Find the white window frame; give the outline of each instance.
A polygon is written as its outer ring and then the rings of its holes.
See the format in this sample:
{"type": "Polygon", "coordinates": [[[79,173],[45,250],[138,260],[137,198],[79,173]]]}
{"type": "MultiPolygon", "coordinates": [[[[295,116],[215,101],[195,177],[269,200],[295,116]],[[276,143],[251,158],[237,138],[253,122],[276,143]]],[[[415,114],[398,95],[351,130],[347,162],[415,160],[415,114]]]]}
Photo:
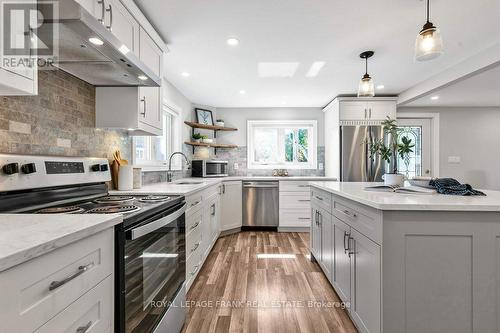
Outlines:
{"type": "Polygon", "coordinates": [[[249,120],[247,123],[247,168],[250,169],[317,169],[317,145],[318,141],[317,124],[317,120],[249,120]],[[261,127],[282,128],[307,127],[312,129],[312,142],[309,143],[310,158],[308,162],[299,163],[295,162],[271,163],[267,164],[255,162],[254,131],[255,128],[263,128],[261,127]]]}
{"type": "MultiPolygon", "coordinates": [[[[164,101],[162,108],[163,113],[171,115],[172,122],[170,125],[170,132],[167,128],[166,134],[171,138],[167,142],[166,152],[167,160],[138,160],[136,156],[136,137],[133,137],[132,153],[133,159],[133,164],[142,168],[142,171],[148,172],[149,171],[164,171],[168,170],[168,158],[174,151],[181,151],[182,147],[181,142],[181,116],[182,112],[181,108],[171,103],[164,101]]],[[[182,161],[174,158],[172,161],[172,170],[182,170],[182,161]]],[[[151,144],[150,137],[147,138],[149,149],[152,149],[151,144]]],[[[166,122],[163,126],[167,126],[166,122]]]]}

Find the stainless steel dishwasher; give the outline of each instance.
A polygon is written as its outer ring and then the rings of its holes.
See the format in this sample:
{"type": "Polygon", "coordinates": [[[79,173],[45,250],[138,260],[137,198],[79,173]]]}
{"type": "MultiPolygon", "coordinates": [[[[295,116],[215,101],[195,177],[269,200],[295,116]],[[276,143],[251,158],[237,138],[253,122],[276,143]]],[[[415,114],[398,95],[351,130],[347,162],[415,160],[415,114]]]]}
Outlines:
{"type": "Polygon", "coordinates": [[[279,215],[279,182],[275,181],[252,181],[252,182],[243,182],[243,227],[278,227],[279,215]]]}

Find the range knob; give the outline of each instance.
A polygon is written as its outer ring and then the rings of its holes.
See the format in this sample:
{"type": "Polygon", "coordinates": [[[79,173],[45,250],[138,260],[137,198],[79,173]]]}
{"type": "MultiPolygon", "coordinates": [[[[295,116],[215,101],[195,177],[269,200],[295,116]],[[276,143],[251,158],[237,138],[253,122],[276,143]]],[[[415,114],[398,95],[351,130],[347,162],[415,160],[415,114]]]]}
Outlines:
{"type": "Polygon", "coordinates": [[[25,174],[31,174],[36,172],[36,167],[35,163],[28,163],[21,166],[21,171],[25,174]]]}
{"type": "Polygon", "coordinates": [[[8,164],[7,164],[2,167],[2,171],[6,174],[8,175],[12,175],[18,173],[19,173],[19,164],[17,163],[10,163],[8,164]]]}
{"type": "Polygon", "coordinates": [[[91,169],[91,171],[96,172],[100,171],[100,166],[99,164],[95,164],[90,167],[91,169]]]}
{"type": "Polygon", "coordinates": [[[108,171],[108,164],[101,164],[100,167],[100,171],[108,171]]]}

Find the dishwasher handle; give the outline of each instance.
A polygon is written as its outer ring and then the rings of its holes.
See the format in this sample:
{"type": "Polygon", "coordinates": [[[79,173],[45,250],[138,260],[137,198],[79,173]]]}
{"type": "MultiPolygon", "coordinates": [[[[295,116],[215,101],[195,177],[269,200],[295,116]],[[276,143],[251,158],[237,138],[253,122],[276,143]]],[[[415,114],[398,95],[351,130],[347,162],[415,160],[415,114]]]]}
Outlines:
{"type": "Polygon", "coordinates": [[[243,186],[245,188],[278,188],[279,186],[278,184],[274,184],[256,183],[244,183],[243,186]]]}

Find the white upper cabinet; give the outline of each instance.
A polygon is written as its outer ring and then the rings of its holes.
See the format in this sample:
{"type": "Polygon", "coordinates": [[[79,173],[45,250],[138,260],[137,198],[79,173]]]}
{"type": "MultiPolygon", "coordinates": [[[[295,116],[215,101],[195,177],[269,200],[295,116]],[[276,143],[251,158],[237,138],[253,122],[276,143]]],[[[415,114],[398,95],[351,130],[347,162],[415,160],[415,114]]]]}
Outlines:
{"type": "MultiPolygon", "coordinates": [[[[31,31],[26,31],[24,20],[24,16],[17,16],[12,13],[11,30],[11,35],[13,35],[16,41],[15,48],[26,49],[26,53],[18,56],[8,56],[2,57],[0,65],[0,95],[36,95],[38,92],[38,83],[36,53],[36,40],[31,31]]],[[[3,45],[4,53],[6,53],[6,45],[3,45]]],[[[5,42],[5,40],[1,40],[0,44],[5,42]]],[[[36,21],[29,24],[35,25],[36,21]]]]}
{"type": "Polygon", "coordinates": [[[139,47],[139,32],[140,28],[139,24],[122,3],[118,0],[105,0],[106,6],[106,14],[104,21],[104,25],[126,46],[133,52],[137,54],[139,47]]]}
{"type": "Polygon", "coordinates": [[[139,36],[140,40],[139,55],[140,60],[150,68],[153,72],[159,76],[161,76],[162,64],[163,53],[161,49],[141,26],[139,36]]]}
{"type": "Polygon", "coordinates": [[[396,117],[396,98],[386,97],[388,98],[382,97],[378,98],[369,98],[371,99],[361,98],[340,98],[336,99],[338,104],[339,116],[339,121],[351,121],[370,124],[371,123],[383,121],[388,117],[395,119],[396,117]]]}

